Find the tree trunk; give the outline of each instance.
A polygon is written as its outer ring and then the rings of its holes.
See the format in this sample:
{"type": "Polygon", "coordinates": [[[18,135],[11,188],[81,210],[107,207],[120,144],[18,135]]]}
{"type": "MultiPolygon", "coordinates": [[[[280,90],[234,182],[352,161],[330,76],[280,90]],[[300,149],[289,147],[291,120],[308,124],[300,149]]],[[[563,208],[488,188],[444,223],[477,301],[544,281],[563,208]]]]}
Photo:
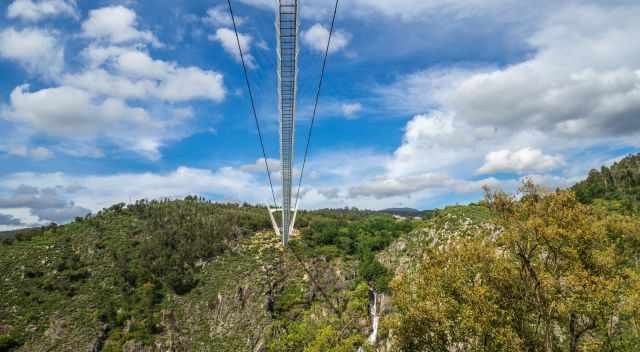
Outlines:
{"type": "Polygon", "coordinates": [[[569,328],[570,338],[570,346],[569,351],[572,352],[576,352],[577,350],[577,343],[579,336],[576,330],[576,318],[575,313],[571,313],[570,318],[569,328]]]}

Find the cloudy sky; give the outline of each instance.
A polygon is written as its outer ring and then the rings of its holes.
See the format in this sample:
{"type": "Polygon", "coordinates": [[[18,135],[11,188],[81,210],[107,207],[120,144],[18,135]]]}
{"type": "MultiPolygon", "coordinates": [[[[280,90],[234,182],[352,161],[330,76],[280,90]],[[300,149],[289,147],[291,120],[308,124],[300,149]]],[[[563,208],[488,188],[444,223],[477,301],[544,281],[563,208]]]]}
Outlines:
{"type": "MultiPolygon", "coordinates": [[[[484,183],[512,190],[524,176],[553,187],[570,185],[594,168],[640,149],[640,4],[635,0],[538,0],[342,0],[338,16],[304,187],[303,208],[358,206],[365,209],[404,206],[423,209],[476,200],[484,183]]],[[[160,1],[156,0],[13,0],[0,4],[0,230],[67,220],[122,201],[199,194],[210,199],[264,203],[270,197],[225,0],[160,1]]],[[[233,0],[270,159],[278,157],[278,127],[276,103],[275,0],[233,0]]],[[[297,155],[301,157],[334,0],[302,0],[297,155]]],[[[276,172],[277,180],[277,160],[269,160],[276,172]]]]}

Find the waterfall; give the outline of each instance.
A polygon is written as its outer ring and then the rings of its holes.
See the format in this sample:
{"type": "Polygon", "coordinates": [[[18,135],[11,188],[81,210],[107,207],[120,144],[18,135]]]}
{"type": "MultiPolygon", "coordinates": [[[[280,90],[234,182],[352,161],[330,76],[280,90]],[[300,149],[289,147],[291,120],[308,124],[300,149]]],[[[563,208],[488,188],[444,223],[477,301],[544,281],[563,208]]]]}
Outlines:
{"type": "MultiPolygon", "coordinates": [[[[370,298],[371,302],[369,307],[369,311],[372,319],[372,331],[367,340],[370,345],[375,346],[377,341],[378,325],[379,321],[378,302],[377,292],[373,289],[370,289],[370,298]]],[[[364,352],[364,349],[360,346],[356,352],[364,352]]]]}
{"type": "Polygon", "coordinates": [[[368,338],[369,344],[375,346],[377,339],[378,325],[379,321],[378,304],[377,292],[372,289],[372,303],[370,306],[370,312],[372,319],[372,331],[368,338]]]}

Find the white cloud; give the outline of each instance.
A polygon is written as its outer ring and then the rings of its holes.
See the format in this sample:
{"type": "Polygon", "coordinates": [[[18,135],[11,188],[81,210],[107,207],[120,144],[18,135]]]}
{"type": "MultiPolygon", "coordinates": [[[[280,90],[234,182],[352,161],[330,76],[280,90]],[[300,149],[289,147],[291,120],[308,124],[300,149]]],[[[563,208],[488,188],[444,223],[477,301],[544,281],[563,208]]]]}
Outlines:
{"type": "Polygon", "coordinates": [[[353,102],[355,103],[342,103],[341,108],[342,112],[345,117],[350,119],[352,118],[356,118],[358,114],[362,111],[363,108],[361,104],[357,102],[353,102]]]}
{"type": "Polygon", "coordinates": [[[449,168],[461,163],[465,164],[471,162],[478,157],[479,146],[496,137],[496,133],[493,129],[481,128],[474,128],[468,124],[458,120],[451,114],[435,111],[430,114],[416,115],[407,123],[402,144],[395,150],[393,159],[387,164],[388,175],[395,177],[418,174],[449,168]]]}
{"type": "Polygon", "coordinates": [[[93,46],[86,49],[84,55],[89,61],[90,67],[97,67],[78,73],[64,76],[63,82],[68,85],[95,93],[105,95],[127,99],[158,99],[173,102],[182,102],[197,99],[207,99],[217,102],[224,100],[226,93],[223,81],[223,75],[215,71],[203,70],[197,67],[181,67],[175,63],[152,59],[148,53],[134,49],[111,47],[99,47],[93,46]],[[96,68],[103,64],[104,68],[96,68]]]}
{"type": "Polygon", "coordinates": [[[474,73],[491,71],[491,68],[473,67],[440,67],[423,70],[405,75],[401,77],[396,81],[389,85],[385,86],[376,87],[375,91],[381,98],[386,108],[390,110],[402,113],[419,114],[428,111],[440,108],[442,106],[447,94],[457,85],[474,73]]]}
{"type": "MultiPolygon", "coordinates": [[[[242,165],[239,169],[242,171],[250,173],[265,173],[266,171],[265,163],[264,158],[258,158],[255,163],[251,164],[242,165]]],[[[280,160],[269,158],[268,157],[267,161],[269,169],[273,174],[279,172],[281,167],[280,160]]]]}
{"type": "MultiPolygon", "coordinates": [[[[62,64],[56,65],[46,61],[42,56],[60,52],[60,63],[64,62],[62,50],[58,50],[53,37],[49,32],[27,29],[22,32],[10,28],[1,34],[12,40],[3,40],[0,44],[0,55],[21,61],[25,65],[42,65],[43,69],[55,70],[56,86],[31,91],[28,85],[20,85],[13,90],[6,105],[0,107],[1,117],[13,121],[26,135],[40,133],[59,138],[60,144],[55,149],[64,154],[77,157],[103,157],[105,152],[96,145],[113,146],[136,153],[153,160],[160,159],[160,150],[165,144],[182,138],[195,130],[190,121],[194,114],[193,109],[183,104],[200,98],[220,103],[226,95],[222,73],[193,66],[181,66],[176,63],[152,58],[143,44],[157,41],[151,32],[137,30],[136,13],[119,5],[91,11],[89,19],[83,23],[83,36],[93,39],[79,56],[86,62],[73,72],[63,73],[62,64]]],[[[27,154],[37,158],[51,157],[43,149],[37,149],[27,154]]]]}
{"type": "Polygon", "coordinates": [[[13,121],[26,123],[35,128],[55,135],[68,136],[92,136],[98,133],[108,126],[119,123],[123,123],[135,125],[141,125],[151,127],[151,122],[148,114],[144,109],[128,107],[124,102],[111,98],[101,100],[83,90],[65,86],[54,88],[48,88],[30,93],[28,85],[23,85],[14,89],[10,96],[11,108],[8,114],[13,121]],[[50,109],[53,105],[56,109],[50,109]]]}
{"type": "Polygon", "coordinates": [[[397,83],[381,90],[380,94],[386,94],[385,100],[394,110],[417,111],[435,108],[455,114],[458,118],[476,126],[488,126],[515,131],[536,130],[550,134],[570,138],[622,136],[637,133],[640,129],[640,119],[635,118],[640,112],[640,65],[636,62],[640,54],[640,43],[633,39],[640,28],[637,18],[640,14],[640,6],[566,6],[546,19],[539,30],[527,38],[528,42],[537,52],[524,61],[501,68],[458,68],[423,71],[404,77],[397,83]]]}
{"type": "MultiPolygon", "coordinates": [[[[316,23],[306,31],[302,31],[301,36],[303,42],[311,48],[316,51],[324,53],[326,49],[329,38],[329,30],[319,23],[316,23]]],[[[334,30],[331,38],[331,42],[329,52],[333,53],[343,49],[349,44],[352,36],[350,33],[338,30],[334,30]]]]}
{"type": "Polygon", "coordinates": [[[440,188],[445,187],[450,180],[446,174],[441,174],[433,173],[431,174],[425,174],[417,176],[413,176],[398,178],[379,177],[372,181],[360,186],[352,187],[349,192],[351,197],[372,196],[376,198],[386,198],[396,196],[403,196],[407,195],[430,188],[440,188]]]}
{"type": "Polygon", "coordinates": [[[137,28],[137,16],[135,12],[123,6],[111,6],[89,11],[89,18],[82,23],[83,34],[85,37],[103,40],[116,44],[136,42],[145,43],[150,43],[156,46],[163,46],[150,31],[139,31],[137,28]]]}
{"type": "Polygon", "coordinates": [[[66,142],[61,144],[57,146],[57,151],[66,155],[72,156],[72,157],[97,159],[105,157],[105,152],[101,149],[95,146],[85,144],[81,143],[70,143],[66,142]]]}
{"type": "MultiPolygon", "coordinates": [[[[233,26],[233,22],[231,17],[228,11],[228,8],[224,5],[220,5],[207,9],[207,16],[203,18],[204,22],[213,26],[216,27],[224,26],[229,27],[233,26]]],[[[235,21],[237,26],[241,25],[247,20],[243,17],[235,16],[235,21]]]]}
{"type": "Polygon", "coordinates": [[[128,52],[138,50],[135,46],[128,47],[124,46],[105,46],[99,45],[95,43],[91,43],[81,51],[80,55],[86,62],[90,68],[96,68],[105,64],[109,63],[120,56],[128,52]]]}
{"type": "Polygon", "coordinates": [[[10,214],[6,214],[0,213],[0,231],[3,231],[15,228],[18,228],[24,225],[21,220],[17,218],[10,214]]]}
{"type": "Polygon", "coordinates": [[[240,43],[246,64],[249,68],[256,68],[255,58],[253,57],[250,52],[253,39],[251,35],[239,33],[237,38],[234,30],[226,28],[220,28],[216,30],[215,35],[210,35],[208,39],[218,41],[226,52],[232,56],[237,62],[241,62],[241,57],[240,52],[238,49],[238,38],[240,43]]]}
{"type": "Polygon", "coordinates": [[[438,14],[444,14],[448,13],[458,17],[463,17],[489,13],[493,13],[494,11],[508,9],[512,6],[516,6],[519,2],[512,0],[426,0],[422,1],[408,0],[397,0],[393,1],[379,0],[355,0],[353,5],[356,9],[356,13],[369,13],[374,12],[385,16],[394,17],[409,21],[416,20],[422,17],[438,14]]]}
{"type": "Polygon", "coordinates": [[[42,160],[49,159],[53,158],[53,154],[49,149],[42,147],[37,147],[30,150],[30,156],[36,159],[42,160]]]}
{"type": "MultiPolygon", "coordinates": [[[[41,188],[33,187],[22,184],[10,190],[12,195],[4,197],[0,197],[0,209],[28,209],[31,215],[37,217],[39,223],[43,224],[53,222],[65,222],[70,220],[77,216],[83,216],[89,213],[90,210],[76,205],[73,201],[69,200],[64,196],[74,190],[60,186],[41,188]]],[[[25,219],[20,222],[25,222],[25,219]]]]}
{"type": "Polygon", "coordinates": [[[165,140],[171,140],[183,128],[178,125],[173,125],[170,120],[166,121],[152,118],[145,109],[138,107],[132,107],[122,100],[117,98],[96,96],[84,90],[66,86],[51,88],[30,92],[27,84],[14,89],[10,96],[10,105],[6,107],[3,115],[10,120],[39,132],[71,140],[89,142],[102,138],[107,138],[115,143],[121,148],[139,153],[151,159],[156,159],[160,158],[159,149],[165,140]]]}
{"type": "Polygon", "coordinates": [[[33,28],[28,28],[20,30],[10,27],[0,32],[0,57],[18,62],[28,71],[33,74],[42,74],[50,78],[56,77],[62,71],[64,64],[64,50],[52,32],[33,28]]]}
{"type": "Polygon", "coordinates": [[[73,18],[77,20],[79,16],[76,6],[75,0],[71,0],[67,1],[63,0],[16,0],[8,6],[7,17],[12,19],[19,18],[26,21],[36,22],[48,17],[52,17],[60,15],[65,15],[73,18]]]}
{"type": "Polygon", "coordinates": [[[486,155],[485,162],[477,171],[478,174],[488,174],[500,172],[513,172],[521,174],[529,172],[544,173],[555,169],[563,165],[564,161],[562,157],[558,155],[545,155],[540,149],[526,148],[514,151],[508,150],[501,150],[492,152],[486,155]]]}
{"type": "MultiPolygon", "coordinates": [[[[394,193],[421,196],[425,186],[412,179],[440,171],[462,180],[475,173],[509,172],[524,175],[533,173],[536,179],[556,185],[566,185],[584,175],[588,165],[577,161],[578,151],[601,146],[636,146],[640,131],[640,67],[636,59],[640,56],[640,44],[634,39],[640,25],[635,19],[640,15],[640,5],[610,5],[567,4],[551,13],[538,29],[528,36],[528,42],[535,51],[520,62],[498,68],[485,65],[432,68],[404,76],[393,84],[377,89],[386,108],[392,112],[416,114],[407,125],[402,143],[386,166],[384,174],[364,183],[372,195],[374,184],[387,190],[385,197],[394,193]]],[[[446,186],[459,191],[464,183],[446,186]]]]}
{"type": "Polygon", "coordinates": [[[12,156],[25,157],[29,157],[34,159],[43,160],[54,158],[54,154],[48,149],[44,147],[40,147],[30,148],[26,146],[22,145],[15,145],[7,149],[7,153],[12,156]]]}
{"type": "MultiPolygon", "coordinates": [[[[424,21],[437,16],[447,15],[457,18],[486,15],[496,15],[500,14],[504,17],[515,16],[516,12],[522,13],[525,7],[528,10],[543,6],[543,0],[530,5],[516,0],[398,0],[391,1],[386,0],[354,0],[349,3],[349,11],[345,10],[344,5],[338,8],[340,16],[371,18],[376,15],[406,21],[424,21]]],[[[334,2],[323,0],[310,0],[302,3],[300,12],[303,17],[317,19],[326,18],[332,14],[334,2]]],[[[240,0],[244,3],[264,8],[275,8],[276,2],[268,0],[240,0]]]]}
{"type": "MultiPolygon", "coordinates": [[[[197,194],[201,195],[212,194],[220,195],[227,199],[241,199],[245,201],[260,202],[267,199],[269,194],[268,187],[262,183],[262,177],[259,182],[250,174],[231,168],[222,168],[216,171],[183,167],[179,167],[173,171],[165,173],[123,173],[100,176],[75,176],[58,173],[41,174],[33,173],[17,173],[4,178],[0,182],[2,188],[14,190],[24,184],[29,184],[33,191],[48,189],[63,190],[71,187],[75,191],[64,198],[56,197],[41,197],[40,201],[33,204],[33,197],[27,197],[30,203],[24,202],[18,204],[11,199],[4,199],[8,201],[4,205],[0,197],[0,207],[19,206],[35,209],[44,208],[59,208],[63,205],[69,205],[67,198],[73,198],[74,206],[86,208],[94,212],[120,202],[126,202],[139,199],[158,199],[167,197],[171,198],[197,194]],[[46,206],[40,204],[45,200],[55,202],[46,206]]],[[[66,194],[59,191],[55,195],[66,194]]]]}

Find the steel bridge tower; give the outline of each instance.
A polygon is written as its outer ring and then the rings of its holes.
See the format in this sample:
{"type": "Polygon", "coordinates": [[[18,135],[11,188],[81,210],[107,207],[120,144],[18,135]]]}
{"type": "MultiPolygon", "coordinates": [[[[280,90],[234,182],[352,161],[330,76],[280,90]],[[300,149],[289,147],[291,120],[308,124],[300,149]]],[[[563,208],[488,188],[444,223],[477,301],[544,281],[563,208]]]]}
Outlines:
{"type": "Polygon", "coordinates": [[[295,125],[297,78],[299,15],[298,0],[278,0],[278,13],[276,21],[278,46],[278,100],[280,119],[280,154],[282,186],[282,222],[279,230],[272,215],[275,210],[270,210],[270,212],[276,233],[281,232],[283,245],[287,245],[290,236],[293,231],[297,209],[292,209],[292,165],[294,157],[295,125]]]}

